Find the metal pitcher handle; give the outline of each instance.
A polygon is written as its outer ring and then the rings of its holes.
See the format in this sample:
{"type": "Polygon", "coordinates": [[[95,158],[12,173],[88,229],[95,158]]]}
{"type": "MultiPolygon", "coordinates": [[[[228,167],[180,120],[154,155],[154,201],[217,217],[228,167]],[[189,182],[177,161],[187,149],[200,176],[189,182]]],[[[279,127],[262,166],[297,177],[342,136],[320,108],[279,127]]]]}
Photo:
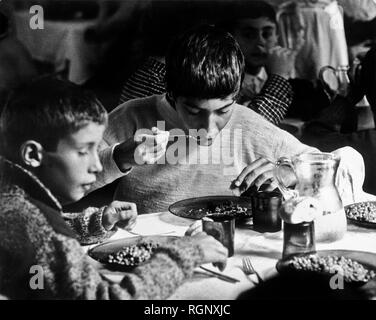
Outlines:
{"type": "Polygon", "coordinates": [[[282,194],[285,200],[298,197],[298,191],[291,189],[290,189],[286,186],[285,185],[281,176],[281,167],[284,166],[290,167],[293,172],[296,176],[294,168],[290,159],[285,157],[280,157],[276,163],[274,171],[274,175],[276,179],[278,184],[278,188],[282,194]]]}

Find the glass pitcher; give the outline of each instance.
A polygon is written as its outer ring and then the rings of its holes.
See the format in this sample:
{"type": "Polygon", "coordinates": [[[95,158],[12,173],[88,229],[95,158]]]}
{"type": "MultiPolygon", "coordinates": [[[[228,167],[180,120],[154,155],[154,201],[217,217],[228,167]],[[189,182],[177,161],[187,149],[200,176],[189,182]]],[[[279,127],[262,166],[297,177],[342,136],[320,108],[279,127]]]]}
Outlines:
{"type": "Polygon", "coordinates": [[[275,175],[282,193],[285,199],[298,196],[309,196],[317,199],[320,203],[322,209],[322,213],[319,217],[315,219],[315,233],[316,241],[334,241],[342,238],[346,232],[347,226],[346,217],[342,202],[335,184],[336,175],[339,164],[339,159],[336,155],[329,153],[309,153],[293,157],[292,159],[284,158],[280,158],[276,164],[275,175]],[[294,190],[288,189],[283,182],[283,167],[287,167],[292,169],[296,176],[297,182],[294,190]]]}

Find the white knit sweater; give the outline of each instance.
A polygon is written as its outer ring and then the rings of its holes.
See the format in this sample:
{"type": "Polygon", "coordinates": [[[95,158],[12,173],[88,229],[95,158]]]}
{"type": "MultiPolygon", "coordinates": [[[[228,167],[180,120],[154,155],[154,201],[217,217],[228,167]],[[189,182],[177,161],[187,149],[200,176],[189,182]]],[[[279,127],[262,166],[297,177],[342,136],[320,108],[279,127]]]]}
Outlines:
{"type": "MultiPolygon", "coordinates": [[[[169,205],[179,200],[192,197],[212,195],[231,195],[230,184],[240,173],[244,167],[258,158],[262,157],[274,162],[280,157],[284,156],[288,157],[303,153],[317,150],[301,143],[293,136],[275,126],[253,111],[240,105],[235,105],[230,120],[210,147],[197,146],[189,151],[185,163],[181,163],[182,156],[177,163],[171,163],[137,166],[127,176],[118,169],[112,157],[112,152],[114,145],[132,137],[137,130],[143,128],[149,129],[157,125],[157,121],[164,120],[165,130],[170,131],[176,128],[183,128],[176,112],[167,101],[165,95],[155,95],[147,98],[131,100],[121,105],[110,113],[108,128],[105,133],[101,154],[104,170],[99,178],[100,184],[105,184],[123,176],[116,190],[115,198],[137,203],[139,213],[166,211],[169,205]]],[[[175,159],[170,152],[177,144],[173,140],[168,146],[166,156],[161,161],[175,159]]]]}

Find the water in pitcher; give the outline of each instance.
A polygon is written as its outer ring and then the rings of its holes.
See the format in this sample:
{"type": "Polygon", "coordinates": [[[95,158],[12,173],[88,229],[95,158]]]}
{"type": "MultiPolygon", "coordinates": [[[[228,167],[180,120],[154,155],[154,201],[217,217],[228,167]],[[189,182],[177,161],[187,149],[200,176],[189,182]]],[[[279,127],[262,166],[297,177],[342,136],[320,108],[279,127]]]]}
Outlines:
{"type": "Polygon", "coordinates": [[[342,202],[339,196],[338,191],[335,185],[335,179],[339,163],[339,158],[330,153],[311,153],[298,156],[291,159],[281,158],[277,164],[276,176],[280,184],[281,189],[285,190],[285,194],[292,193],[282,184],[282,180],[278,173],[278,167],[284,166],[288,166],[292,168],[297,178],[297,183],[294,191],[296,195],[312,197],[318,200],[322,210],[322,214],[315,219],[315,231],[316,241],[327,241],[329,242],[341,239],[345,234],[347,227],[346,217],[342,202]]]}

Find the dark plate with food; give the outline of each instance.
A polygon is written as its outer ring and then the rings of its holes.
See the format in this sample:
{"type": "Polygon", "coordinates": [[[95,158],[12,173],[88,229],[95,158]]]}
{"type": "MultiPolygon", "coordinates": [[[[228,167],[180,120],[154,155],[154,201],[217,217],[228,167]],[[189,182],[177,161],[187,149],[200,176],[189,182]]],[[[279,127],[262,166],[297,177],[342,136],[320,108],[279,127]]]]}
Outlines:
{"type": "Polygon", "coordinates": [[[376,201],[366,201],[352,204],[345,207],[345,210],[347,218],[352,223],[362,227],[376,229],[376,201]]]}
{"type": "Polygon", "coordinates": [[[126,271],[135,267],[149,260],[155,249],[162,244],[178,238],[175,236],[138,236],[134,237],[128,238],[105,242],[94,247],[88,251],[88,255],[94,259],[106,265],[106,268],[113,270],[126,271]]]}
{"type": "Polygon", "coordinates": [[[368,252],[343,250],[320,250],[320,251],[304,254],[293,255],[278,261],[276,268],[280,274],[291,274],[307,276],[312,275],[317,275],[321,276],[325,279],[330,280],[334,275],[343,276],[344,285],[349,285],[360,286],[365,284],[372,279],[376,279],[376,254],[368,252]]]}
{"type": "Polygon", "coordinates": [[[176,202],[169,207],[169,211],[175,215],[180,217],[198,220],[203,218],[212,216],[217,217],[223,216],[230,217],[235,217],[238,222],[252,219],[252,210],[251,199],[247,197],[223,196],[208,196],[206,197],[200,197],[187,199],[176,202]]]}

